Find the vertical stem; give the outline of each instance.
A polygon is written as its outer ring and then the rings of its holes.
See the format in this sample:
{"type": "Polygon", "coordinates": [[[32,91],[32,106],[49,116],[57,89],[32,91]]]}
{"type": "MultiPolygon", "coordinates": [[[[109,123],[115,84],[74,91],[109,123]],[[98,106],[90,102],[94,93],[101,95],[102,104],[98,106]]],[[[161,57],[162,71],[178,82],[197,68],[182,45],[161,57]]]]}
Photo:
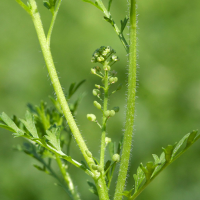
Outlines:
{"type": "Polygon", "coordinates": [[[35,0],[29,0],[29,1],[31,5],[31,16],[37,33],[40,44],[43,54],[45,61],[51,80],[53,86],[59,102],[63,111],[65,117],[73,134],[76,141],[84,157],[90,168],[91,168],[92,163],[93,165],[94,163],[93,159],[87,156],[86,151],[89,151],[86,145],[78,128],[70,110],[64,94],[58,77],[57,74],[49,46],[45,35],[42,23],[37,7],[35,0]]]}
{"type": "Polygon", "coordinates": [[[130,0],[130,41],[129,62],[128,83],[127,102],[126,117],[125,130],[124,137],[122,153],[118,178],[116,189],[115,193],[114,200],[121,200],[122,198],[122,193],[123,193],[126,180],[130,155],[132,141],[133,129],[134,120],[135,106],[136,83],[136,0],[130,0]]]}
{"type": "Polygon", "coordinates": [[[87,163],[91,170],[94,174],[94,180],[96,184],[100,200],[109,200],[108,192],[105,180],[101,174],[100,176],[98,172],[92,169],[92,165],[95,165],[94,160],[90,157],[88,156],[86,152],[89,151],[85,143],[74,119],[70,110],[64,94],[56,71],[51,53],[44,31],[41,19],[38,10],[35,0],[29,0],[31,6],[31,10],[30,13],[35,27],[40,44],[43,54],[45,61],[51,80],[53,86],[59,102],[61,106],[62,110],[76,141],[87,163]]]}
{"type": "Polygon", "coordinates": [[[103,112],[102,128],[101,143],[101,149],[100,162],[100,166],[101,166],[103,170],[104,168],[104,164],[105,150],[105,146],[106,148],[105,144],[106,128],[106,117],[104,113],[105,113],[106,110],[107,112],[108,96],[108,88],[109,90],[108,83],[108,71],[105,71],[104,82],[104,97],[103,112]]]}
{"type": "Polygon", "coordinates": [[[50,46],[50,42],[53,28],[55,23],[56,18],[61,4],[62,0],[59,0],[58,4],[57,5],[54,13],[52,19],[48,33],[47,37],[47,41],[49,47],[50,46]]]}
{"type": "Polygon", "coordinates": [[[56,160],[60,169],[60,170],[67,185],[72,197],[73,197],[73,200],[79,200],[81,199],[75,188],[71,178],[68,172],[66,172],[66,170],[65,166],[62,162],[58,155],[56,155],[56,160]]]}

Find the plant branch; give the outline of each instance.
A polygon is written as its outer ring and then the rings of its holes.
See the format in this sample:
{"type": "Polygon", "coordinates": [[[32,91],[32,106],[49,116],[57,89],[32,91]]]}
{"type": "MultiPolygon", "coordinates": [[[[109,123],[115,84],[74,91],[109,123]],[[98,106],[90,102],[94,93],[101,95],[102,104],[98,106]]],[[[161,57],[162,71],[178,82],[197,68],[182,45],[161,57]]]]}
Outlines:
{"type": "Polygon", "coordinates": [[[53,29],[57,15],[61,4],[62,0],[59,0],[59,1],[53,14],[52,20],[50,26],[47,36],[47,45],[50,46],[50,42],[53,29]]]}
{"type": "Polygon", "coordinates": [[[123,144],[121,159],[119,172],[117,184],[115,192],[114,200],[121,200],[122,198],[122,194],[124,190],[125,183],[127,174],[131,148],[133,131],[134,118],[135,108],[136,83],[136,0],[130,0],[130,42],[129,63],[128,83],[127,102],[126,117],[125,130],[123,144]]]}
{"type": "Polygon", "coordinates": [[[46,37],[44,31],[40,16],[38,12],[37,6],[35,0],[29,0],[31,5],[31,16],[36,30],[41,47],[46,64],[51,80],[53,86],[59,102],[63,111],[65,117],[73,134],[76,141],[84,157],[90,168],[91,168],[92,163],[93,165],[94,163],[93,159],[87,156],[86,151],[89,151],[86,145],[78,128],[70,110],[64,94],[56,71],[51,53],[50,48],[48,45],[46,37]]]}
{"type": "Polygon", "coordinates": [[[60,170],[67,185],[70,192],[71,192],[71,196],[73,197],[73,200],[79,200],[81,199],[78,193],[77,192],[76,188],[75,188],[71,178],[69,174],[66,170],[66,165],[64,165],[58,155],[56,155],[56,160],[60,169],[60,170]]]}
{"type": "MultiPolygon", "coordinates": [[[[105,71],[104,82],[104,95],[103,112],[102,128],[101,143],[101,148],[100,163],[100,167],[101,165],[102,169],[104,169],[104,165],[105,153],[106,144],[105,143],[106,129],[106,125],[107,117],[105,115],[106,110],[107,112],[108,96],[108,88],[109,90],[108,82],[108,71],[105,71]]],[[[103,65],[107,65],[107,61],[106,63],[103,65]]]]}
{"type": "Polygon", "coordinates": [[[129,46],[126,40],[118,27],[112,18],[112,17],[110,13],[106,8],[103,3],[102,0],[96,0],[96,1],[103,11],[103,12],[105,16],[109,21],[109,22],[113,27],[118,36],[124,47],[127,53],[129,52],[129,46]]]}
{"type": "Polygon", "coordinates": [[[31,12],[29,7],[20,0],[15,0],[27,13],[31,15],[31,12]]]}

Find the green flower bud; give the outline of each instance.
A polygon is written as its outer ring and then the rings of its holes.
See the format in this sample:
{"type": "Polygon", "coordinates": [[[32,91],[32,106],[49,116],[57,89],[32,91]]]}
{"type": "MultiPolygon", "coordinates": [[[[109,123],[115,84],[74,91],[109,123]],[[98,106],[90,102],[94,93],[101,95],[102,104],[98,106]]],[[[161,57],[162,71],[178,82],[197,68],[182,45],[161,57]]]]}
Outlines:
{"type": "Polygon", "coordinates": [[[96,108],[101,109],[101,104],[96,101],[93,102],[93,103],[96,108]]]}
{"type": "Polygon", "coordinates": [[[98,51],[97,53],[96,51],[93,55],[95,56],[93,57],[98,57],[99,55],[98,51]]]}
{"type": "Polygon", "coordinates": [[[109,80],[110,83],[112,84],[117,82],[118,80],[118,78],[116,77],[111,77],[109,80]]]}
{"type": "Polygon", "coordinates": [[[114,113],[119,112],[119,107],[115,107],[112,109],[116,112],[114,113]]]}
{"type": "Polygon", "coordinates": [[[92,153],[90,151],[86,150],[85,153],[86,153],[88,157],[92,158],[92,153]]]}
{"type": "Polygon", "coordinates": [[[104,65],[103,68],[105,71],[110,71],[110,69],[111,69],[109,65],[104,65]]]}
{"type": "Polygon", "coordinates": [[[87,114],[87,119],[91,121],[96,121],[96,116],[93,114],[87,114]]]}
{"type": "Polygon", "coordinates": [[[112,58],[113,61],[118,61],[118,57],[115,55],[113,55],[112,58]]]}
{"type": "Polygon", "coordinates": [[[112,160],[115,162],[119,162],[120,160],[120,155],[119,154],[115,154],[112,156],[112,160]]]}
{"type": "Polygon", "coordinates": [[[108,118],[110,115],[110,111],[108,110],[104,112],[105,117],[108,118]]]}
{"type": "Polygon", "coordinates": [[[91,60],[92,63],[95,63],[96,62],[96,58],[94,57],[92,57],[91,60]]]}
{"type": "Polygon", "coordinates": [[[101,90],[95,89],[94,88],[92,92],[94,96],[99,96],[101,94],[100,91],[101,90]]]}
{"type": "Polygon", "coordinates": [[[96,69],[95,68],[91,68],[91,72],[92,74],[96,74],[96,69]]]}
{"type": "Polygon", "coordinates": [[[115,111],[114,110],[110,110],[110,117],[113,117],[115,115],[115,111]]]}
{"type": "Polygon", "coordinates": [[[104,61],[104,57],[103,56],[99,56],[98,58],[97,56],[97,61],[100,62],[104,61]]]}
{"type": "Polygon", "coordinates": [[[111,138],[107,137],[105,139],[105,143],[106,145],[111,142],[111,138]]]}
{"type": "Polygon", "coordinates": [[[96,86],[99,90],[101,86],[96,84],[95,83],[95,88],[96,86]]]}

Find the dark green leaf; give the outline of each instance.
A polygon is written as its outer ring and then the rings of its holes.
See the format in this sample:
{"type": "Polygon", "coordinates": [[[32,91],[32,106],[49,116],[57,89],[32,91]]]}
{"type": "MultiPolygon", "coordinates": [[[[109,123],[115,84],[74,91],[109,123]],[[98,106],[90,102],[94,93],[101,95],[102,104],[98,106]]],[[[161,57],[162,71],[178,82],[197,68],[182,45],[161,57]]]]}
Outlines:
{"type": "Polygon", "coordinates": [[[129,19],[127,15],[122,22],[122,19],[121,22],[121,32],[122,34],[126,26],[129,19]]]}
{"type": "Polygon", "coordinates": [[[108,18],[109,17],[104,16],[104,19],[108,22],[113,26],[114,25],[112,19],[108,18]]]}
{"type": "Polygon", "coordinates": [[[165,153],[165,158],[167,162],[170,162],[171,160],[172,155],[174,147],[173,145],[169,145],[165,148],[162,148],[165,153]]]}
{"type": "Polygon", "coordinates": [[[109,0],[108,7],[108,12],[109,12],[111,7],[112,1],[113,0],[109,0]]]}
{"type": "Polygon", "coordinates": [[[51,5],[48,3],[50,2],[44,1],[43,4],[47,9],[51,9],[51,5]]]}
{"type": "Polygon", "coordinates": [[[93,182],[87,181],[88,184],[90,188],[89,187],[89,191],[98,196],[97,188],[96,188],[95,184],[91,183],[93,182]]]}
{"type": "Polygon", "coordinates": [[[187,147],[193,144],[195,141],[194,141],[197,135],[197,131],[192,131],[189,136],[187,140],[186,147],[187,147]]]}

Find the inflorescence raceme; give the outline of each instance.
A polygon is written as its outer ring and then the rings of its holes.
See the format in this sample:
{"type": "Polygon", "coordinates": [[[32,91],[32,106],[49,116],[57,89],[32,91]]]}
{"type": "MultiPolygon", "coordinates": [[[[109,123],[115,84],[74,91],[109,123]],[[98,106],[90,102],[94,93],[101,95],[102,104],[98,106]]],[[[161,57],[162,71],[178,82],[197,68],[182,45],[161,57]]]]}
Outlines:
{"type": "MultiPolygon", "coordinates": [[[[113,84],[117,82],[118,82],[117,72],[113,70],[111,70],[111,66],[116,63],[120,59],[115,55],[116,53],[114,49],[113,49],[109,46],[101,46],[101,47],[95,50],[92,56],[91,62],[94,63],[99,63],[103,65],[102,68],[98,66],[91,68],[91,73],[101,78],[103,85],[95,84],[95,89],[93,89],[92,94],[98,98],[102,103],[102,100],[104,105],[101,105],[98,101],[94,101],[93,103],[96,108],[102,111],[104,117],[107,119],[114,116],[116,112],[120,111],[119,110],[119,107],[113,107],[113,109],[109,110],[107,110],[107,102],[110,95],[115,93],[117,90],[121,89],[121,84],[113,91],[109,94],[108,93],[109,87],[113,84]],[[103,93],[103,100],[101,97],[103,93]]],[[[88,114],[87,116],[88,120],[95,122],[97,122],[96,117],[94,114],[88,114]]]]}

